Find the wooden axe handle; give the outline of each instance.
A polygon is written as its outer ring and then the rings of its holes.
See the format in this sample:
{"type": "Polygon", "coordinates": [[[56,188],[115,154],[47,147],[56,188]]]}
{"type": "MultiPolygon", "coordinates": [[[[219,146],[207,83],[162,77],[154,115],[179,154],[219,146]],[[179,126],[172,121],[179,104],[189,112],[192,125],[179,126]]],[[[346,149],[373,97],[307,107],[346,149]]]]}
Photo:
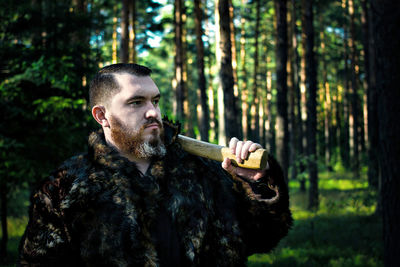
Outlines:
{"type": "Polygon", "coordinates": [[[265,169],[267,165],[268,155],[267,150],[263,149],[257,149],[256,151],[249,153],[248,158],[241,163],[237,163],[235,155],[231,153],[231,150],[227,147],[222,146],[209,143],[181,135],[178,135],[177,140],[181,145],[184,150],[191,154],[207,158],[221,162],[226,158],[230,158],[233,165],[249,169],[265,169]]]}

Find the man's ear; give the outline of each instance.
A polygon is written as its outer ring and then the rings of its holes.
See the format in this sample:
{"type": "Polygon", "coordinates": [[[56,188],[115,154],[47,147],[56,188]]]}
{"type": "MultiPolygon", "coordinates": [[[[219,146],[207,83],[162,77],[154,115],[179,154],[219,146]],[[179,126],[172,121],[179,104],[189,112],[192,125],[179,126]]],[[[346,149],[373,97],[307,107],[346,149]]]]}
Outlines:
{"type": "Polygon", "coordinates": [[[106,111],[105,107],[103,106],[97,105],[92,108],[92,115],[97,122],[104,127],[110,127],[109,123],[105,115],[106,111]]]}

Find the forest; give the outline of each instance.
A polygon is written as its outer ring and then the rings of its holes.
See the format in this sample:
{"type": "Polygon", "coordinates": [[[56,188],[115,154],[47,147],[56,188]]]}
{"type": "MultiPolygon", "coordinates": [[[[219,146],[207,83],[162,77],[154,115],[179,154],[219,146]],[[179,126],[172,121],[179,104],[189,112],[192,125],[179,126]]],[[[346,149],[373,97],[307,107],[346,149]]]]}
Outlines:
{"type": "Polygon", "coordinates": [[[0,266],[14,266],[17,258],[18,244],[27,223],[30,195],[37,185],[66,159],[86,150],[88,134],[98,127],[92,117],[88,105],[88,84],[99,68],[117,62],[133,62],[152,68],[152,77],[161,92],[160,108],[163,114],[182,123],[182,130],[185,135],[225,146],[231,137],[258,142],[281,162],[290,191],[291,207],[295,222],[289,234],[272,253],[249,256],[248,266],[399,266],[400,236],[400,126],[398,118],[400,114],[400,1],[394,0],[137,0],[25,0],[0,0],[0,114],[0,211],[1,221],[0,266]]]}

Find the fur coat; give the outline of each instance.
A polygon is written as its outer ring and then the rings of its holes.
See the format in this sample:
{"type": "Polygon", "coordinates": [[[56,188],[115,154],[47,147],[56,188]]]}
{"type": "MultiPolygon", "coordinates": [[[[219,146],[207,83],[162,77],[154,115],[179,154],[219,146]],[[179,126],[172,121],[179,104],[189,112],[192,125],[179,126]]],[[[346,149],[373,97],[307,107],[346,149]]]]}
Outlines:
{"type": "Polygon", "coordinates": [[[76,156],[68,160],[44,182],[32,196],[29,223],[20,244],[20,257],[18,262],[19,266],[164,266],[159,257],[152,232],[160,209],[164,208],[177,233],[177,249],[181,249],[182,266],[244,266],[248,255],[270,251],[287,233],[292,221],[289,205],[288,190],[283,178],[282,171],[278,164],[273,158],[269,159],[270,169],[265,177],[256,183],[249,182],[240,177],[232,177],[222,169],[218,163],[191,155],[183,151],[175,139],[179,131],[179,125],[164,120],[167,153],[165,157],[153,160],[146,174],[141,174],[134,164],[123,157],[107,145],[101,130],[90,134],[88,153],[76,156]]]}

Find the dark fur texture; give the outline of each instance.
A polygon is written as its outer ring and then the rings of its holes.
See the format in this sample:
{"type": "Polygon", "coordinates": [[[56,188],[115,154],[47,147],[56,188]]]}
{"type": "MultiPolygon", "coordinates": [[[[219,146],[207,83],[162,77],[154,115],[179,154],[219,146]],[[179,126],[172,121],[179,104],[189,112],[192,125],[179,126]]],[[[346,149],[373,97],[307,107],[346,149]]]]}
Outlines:
{"type": "Polygon", "coordinates": [[[221,168],[220,164],[190,155],[183,151],[174,139],[180,128],[170,122],[164,120],[167,157],[154,160],[147,174],[141,175],[135,165],[119,155],[106,145],[102,132],[92,133],[89,138],[89,154],[77,156],[67,161],[46,181],[32,197],[29,223],[20,245],[20,265],[25,266],[128,266],[161,266],[150,230],[161,205],[166,205],[168,213],[176,227],[183,252],[185,266],[244,266],[248,255],[259,252],[268,252],[287,234],[292,222],[289,206],[288,192],[279,166],[272,157],[269,162],[271,168],[267,176],[259,183],[250,184],[239,177],[231,177],[221,168]]]}

